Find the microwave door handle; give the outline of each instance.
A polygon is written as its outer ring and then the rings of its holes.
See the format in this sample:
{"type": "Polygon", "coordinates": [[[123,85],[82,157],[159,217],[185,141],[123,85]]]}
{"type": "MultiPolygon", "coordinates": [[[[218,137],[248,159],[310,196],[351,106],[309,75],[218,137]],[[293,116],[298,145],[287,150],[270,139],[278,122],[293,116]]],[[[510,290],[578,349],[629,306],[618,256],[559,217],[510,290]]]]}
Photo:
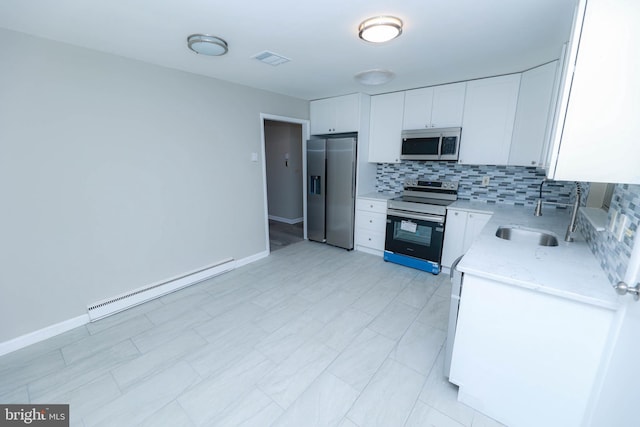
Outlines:
{"type": "Polygon", "coordinates": [[[442,155],[442,149],[443,139],[443,135],[441,134],[439,138],[438,147],[438,159],[440,159],[442,155]]]}

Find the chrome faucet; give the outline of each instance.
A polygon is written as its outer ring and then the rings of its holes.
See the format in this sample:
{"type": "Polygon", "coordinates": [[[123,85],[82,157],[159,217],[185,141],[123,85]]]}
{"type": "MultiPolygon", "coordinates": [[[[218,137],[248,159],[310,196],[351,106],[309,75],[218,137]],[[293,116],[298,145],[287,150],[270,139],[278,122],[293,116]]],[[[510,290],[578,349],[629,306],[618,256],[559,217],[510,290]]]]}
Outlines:
{"type": "Polygon", "coordinates": [[[542,216],[542,205],[545,204],[561,206],[571,206],[572,210],[571,219],[564,238],[565,242],[573,242],[573,234],[576,230],[577,226],[577,215],[581,202],[581,194],[582,190],[579,182],[575,182],[576,188],[576,196],[573,204],[553,202],[544,202],[542,196],[542,190],[543,184],[548,180],[544,179],[540,185],[539,197],[537,201],[534,213],[535,216],[542,216]]]}

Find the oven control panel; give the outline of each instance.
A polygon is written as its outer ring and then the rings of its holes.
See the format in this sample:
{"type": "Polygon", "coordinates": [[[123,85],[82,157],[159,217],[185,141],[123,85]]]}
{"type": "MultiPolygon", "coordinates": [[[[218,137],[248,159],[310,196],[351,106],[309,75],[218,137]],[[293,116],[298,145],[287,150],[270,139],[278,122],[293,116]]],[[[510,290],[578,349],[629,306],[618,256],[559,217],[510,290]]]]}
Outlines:
{"type": "Polygon", "coordinates": [[[438,189],[456,191],[458,190],[458,181],[435,181],[425,180],[414,178],[410,178],[405,180],[404,187],[407,188],[414,187],[412,188],[431,189],[438,189]]]}

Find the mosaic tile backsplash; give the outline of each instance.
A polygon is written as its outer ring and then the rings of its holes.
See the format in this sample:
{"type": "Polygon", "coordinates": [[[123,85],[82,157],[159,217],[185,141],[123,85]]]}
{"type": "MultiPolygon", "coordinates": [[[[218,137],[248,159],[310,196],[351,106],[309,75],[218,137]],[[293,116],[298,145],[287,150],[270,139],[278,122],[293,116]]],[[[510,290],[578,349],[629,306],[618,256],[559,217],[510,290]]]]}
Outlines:
{"type": "MultiPolygon", "coordinates": [[[[459,182],[458,199],[500,204],[534,207],[539,194],[540,184],[545,177],[544,171],[536,168],[508,166],[463,165],[447,162],[432,162],[406,161],[399,164],[378,164],[376,187],[379,192],[401,193],[403,181],[407,178],[423,178],[427,180],[453,180],[459,182]],[[485,175],[490,177],[489,186],[482,187],[482,179],[485,175]]],[[[613,211],[617,211],[629,217],[630,223],[629,228],[634,232],[631,237],[625,236],[622,242],[618,242],[608,230],[597,232],[583,217],[579,216],[579,230],[585,237],[591,249],[611,283],[615,284],[624,278],[631,252],[634,238],[640,225],[640,185],[617,184],[612,198],[609,217],[613,211]]],[[[545,201],[564,203],[572,203],[575,197],[574,182],[550,181],[543,185],[543,196],[545,201]]],[[[590,183],[582,183],[582,205],[586,203],[590,183]]]]}
{"type": "MultiPolygon", "coordinates": [[[[545,177],[544,170],[528,167],[506,166],[466,165],[448,162],[434,162],[406,161],[398,164],[383,163],[377,165],[377,191],[401,194],[403,182],[407,178],[423,178],[429,180],[450,180],[459,182],[458,199],[466,200],[534,207],[539,194],[540,184],[545,177]],[[481,186],[484,175],[489,177],[489,185],[485,187],[481,186]]],[[[545,201],[564,203],[571,203],[575,195],[575,185],[571,182],[561,182],[549,181],[543,185],[543,196],[545,201]]],[[[585,195],[588,191],[588,186],[584,190],[585,195]]]]}
{"type": "Polygon", "coordinates": [[[612,212],[616,211],[627,216],[630,220],[628,228],[632,229],[633,235],[624,237],[622,242],[618,242],[609,230],[598,232],[581,217],[579,223],[580,230],[587,240],[592,251],[600,263],[601,268],[605,271],[611,284],[615,284],[623,279],[626,271],[633,245],[640,223],[640,185],[617,184],[611,202],[607,223],[611,218],[612,212]]]}

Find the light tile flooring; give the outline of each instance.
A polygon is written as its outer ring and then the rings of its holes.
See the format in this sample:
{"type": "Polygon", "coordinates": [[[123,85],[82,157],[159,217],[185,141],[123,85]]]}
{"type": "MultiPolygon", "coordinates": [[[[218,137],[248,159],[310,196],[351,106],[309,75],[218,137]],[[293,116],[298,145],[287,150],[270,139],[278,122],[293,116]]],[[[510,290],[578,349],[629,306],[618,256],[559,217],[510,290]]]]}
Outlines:
{"type": "Polygon", "coordinates": [[[70,403],[72,426],[325,426],[454,426],[493,427],[501,425],[456,401],[456,388],[448,383],[442,373],[450,288],[447,275],[436,276],[382,261],[378,257],[311,242],[301,242],[284,247],[265,259],[0,358],[0,403],[70,403]]]}
{"type": "Polygon", "coordinates": [[[303,240],[303,231],[304,223],[302,222],[294,224],[289,224],[273,220],[269,220],[269,231],[270,249],[272,252],[283,248],[291,244],[299,242],[303,240]]]}

